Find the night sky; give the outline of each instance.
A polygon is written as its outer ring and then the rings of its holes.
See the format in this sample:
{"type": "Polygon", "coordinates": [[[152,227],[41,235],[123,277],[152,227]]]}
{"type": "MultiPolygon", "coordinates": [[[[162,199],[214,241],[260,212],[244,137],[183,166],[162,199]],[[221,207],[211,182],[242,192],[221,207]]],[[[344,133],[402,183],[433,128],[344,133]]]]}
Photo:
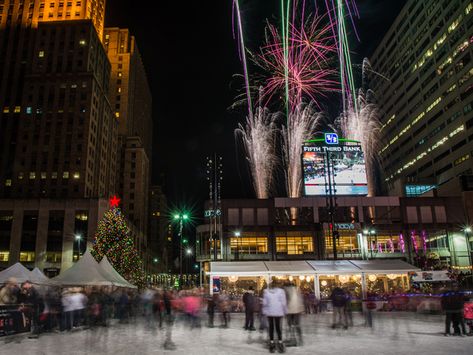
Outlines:
{"type": "MultiPolygon", "coordinates": [[[[237,46],[232,34],[232,0],[180,1],[157,1],[152,4],[159,9],[151,12],[142,1],[108,0],[107,7],[106,26],[128,28],[136,38],[148,76],[153,96],[153,183],[164,183],[165,190],[172,206],[190,206],[200,211],[204,199],[209,195],[205,172],[205,157],[215,152],[224,157],[224,178],[222,192],[223,198],[254,197],[241,149],[236,148],[234,130],[239,122],[243,121],[245,108],[233,109],[229,108],[242,88],[242,80],[233,75],[242,73],[242,67],[238,57],[237,46]]],[[[407,0],[357,0],[361,17],[356,24],[362,42],[352,39],[353,61],[359,64],[364,56],[370,56],[407,0]]],[[[256,49],[261,42],[266,18],[277,20],[279,13],[279,0],[241,0],[246,41],[249,48],[256,49]]]]}

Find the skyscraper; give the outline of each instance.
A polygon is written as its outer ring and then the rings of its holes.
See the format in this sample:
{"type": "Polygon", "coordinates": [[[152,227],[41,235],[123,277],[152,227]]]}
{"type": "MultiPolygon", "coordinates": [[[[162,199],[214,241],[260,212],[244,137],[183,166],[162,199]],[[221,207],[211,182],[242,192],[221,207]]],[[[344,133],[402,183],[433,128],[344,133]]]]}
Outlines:
{"type": "Polygon", "coordinates": [[[472,83],[473,71],[472,59],[473,5],[469,0],[418,1],[409,0],[404,7],[372,56],[371,63],[374,70],[388,77],[388,80],[377,79],[378,84],[374,87],[385,115],[382,123],[383,145],[380,152],[384,174],[383,180],[390,194],[416,195],[453,181],[459,176],[472,174],[473,162],[473,87],[472,83]]]}

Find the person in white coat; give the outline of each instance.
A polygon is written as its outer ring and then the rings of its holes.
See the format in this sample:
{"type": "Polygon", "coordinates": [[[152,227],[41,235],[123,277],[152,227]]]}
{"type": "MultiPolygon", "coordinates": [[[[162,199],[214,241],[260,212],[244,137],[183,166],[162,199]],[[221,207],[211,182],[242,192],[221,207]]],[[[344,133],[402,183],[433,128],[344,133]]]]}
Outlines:
{"type": "Polygon", "coordinates": [[[286,295],[283,289],[280,288],[277,280],[273,279],[273,281],[268,289],[265,290],[263,296],[263,314],[268,317],[269,329],[269,336],[270,340],[269,349],[274,354],[276,347],[280,353],[284,353],[284,345],[282,341],[281,320],[287,313],[287,302],[286,295]],[[276,329],[278,340],[276,345],[274,341],[274,329],[276,329]]]}

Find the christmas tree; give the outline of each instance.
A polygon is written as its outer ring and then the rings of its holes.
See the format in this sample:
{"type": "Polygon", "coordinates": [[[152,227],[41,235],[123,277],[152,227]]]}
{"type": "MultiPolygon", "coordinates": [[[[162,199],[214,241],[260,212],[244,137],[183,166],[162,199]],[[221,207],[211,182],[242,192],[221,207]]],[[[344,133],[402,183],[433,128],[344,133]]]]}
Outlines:
{"type": "Polygon", "coordinates": [[[101,221],[99,222],[95,236],[94,245],[91,253],[98,262],[106,255],[112,265],[126,280],[140,288],[145,287],[145,276],[142,267],[142,261],[134,247],[133,238],[120,209],[112,204],[112,208],[105,213],[101,221]]]}

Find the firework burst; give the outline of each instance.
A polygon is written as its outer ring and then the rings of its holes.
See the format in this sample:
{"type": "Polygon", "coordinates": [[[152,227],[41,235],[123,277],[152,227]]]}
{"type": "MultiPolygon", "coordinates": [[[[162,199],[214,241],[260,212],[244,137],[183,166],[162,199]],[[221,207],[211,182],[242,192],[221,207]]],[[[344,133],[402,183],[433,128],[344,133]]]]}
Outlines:
{"type": "Polygon", "coordinates": [[[262,94],[265,106],[276,96],[278,98],[286,96],[286,103],[289,107],[288,114],[295,109],[306,99],[315,103],[319,108],[319,98],[324,97],[330,92],[339,91],[337,81],[333,79],[337,71],[330,68],[330,59],[337,50],[331,28],[331,24],[326,24],[324,19],[316,14],[305,18],[303,14],[301,18],[301,25],[297,25],[295,21],[289,23],[287,31],[288,39],[281,36],[275,26],[268,23],[265,35],[265,44],[260,48],[260,52],[254,56],[255,63],[270,75],[264,82],[262,94]]]}
{"type": "Polygon", "coordinates": [[[240,124],[235,131],[236,138],[241,140],[245,150],[247,161],[249,165],[255,191],[257,198],[264,199],[269,197],[271,184],[274,170],[278,160],[275,151],[275,145],[278,131],[277,120],[279,115],[276,113],[272,113],[266,108],[258,107],[254,113],[247,116],[245,125],[240,124]]]}

